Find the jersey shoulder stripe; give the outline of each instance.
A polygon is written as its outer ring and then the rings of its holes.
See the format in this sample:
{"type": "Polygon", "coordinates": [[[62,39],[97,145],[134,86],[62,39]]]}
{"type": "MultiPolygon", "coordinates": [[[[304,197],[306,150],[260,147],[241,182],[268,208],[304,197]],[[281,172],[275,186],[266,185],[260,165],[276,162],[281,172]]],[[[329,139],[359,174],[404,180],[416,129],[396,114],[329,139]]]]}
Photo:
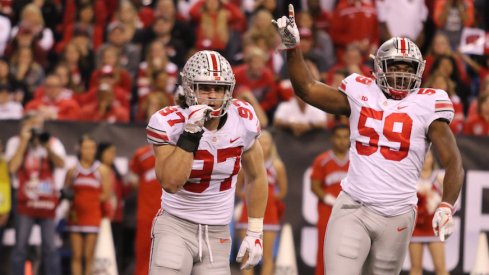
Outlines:
{"type": "Polygon", "coordinates": [[[454,110],[452,102],[449,100],[436,100],[435,105],[435,112],[439,112],[446,111],[454,112],[454,110]]]}
{"type": "Polygon", "coordinates": [[[168,144],[169,140],[169,139],[165,131],[162,131],[154,128],[148,125],[146,129],[147,138],[149,143],[157,144],[159,145],[168,144]]]}

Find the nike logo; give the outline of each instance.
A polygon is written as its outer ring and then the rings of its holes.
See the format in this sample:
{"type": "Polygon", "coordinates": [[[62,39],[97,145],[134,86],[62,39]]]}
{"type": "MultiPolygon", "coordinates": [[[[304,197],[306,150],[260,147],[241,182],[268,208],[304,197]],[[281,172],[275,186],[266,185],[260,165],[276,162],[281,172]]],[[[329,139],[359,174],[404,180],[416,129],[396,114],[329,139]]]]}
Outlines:
{"type": "Polygon", "coordinates": [[[238,137],[234,139],[230,139],[230,143],[233,143],[239,139],[239,137],[238,137]]]}
{"type": "Polygon", "coordinates": [[[397,231],[400,232],[408,228],[406,227],[397,227],[397,231]]]}
{"type": "Polygon", "coordinates": [[[397,109],[400,110],[405,108],[409,106],[398,106],[397,109]]]}

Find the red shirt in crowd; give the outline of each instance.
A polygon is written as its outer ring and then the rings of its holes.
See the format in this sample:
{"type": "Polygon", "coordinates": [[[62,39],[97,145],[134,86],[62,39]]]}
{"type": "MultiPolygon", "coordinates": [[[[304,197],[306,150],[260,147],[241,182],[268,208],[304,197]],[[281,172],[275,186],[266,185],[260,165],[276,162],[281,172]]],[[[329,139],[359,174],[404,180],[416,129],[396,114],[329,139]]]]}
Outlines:
{"type": "Polygon", "coordinates": [[[101,112],[98,102],[96,102],[83,106],[81,110],[81,119],[88,121],[98,121],[119,122],[129,122],[129,110],[121,106],[117,101],[112,103],[112,105],[107,112],[101,112]]]}
{"type": "Polygon", "coordinates": [[[489,136],[489,121],[485,119],[479,113],[468,120],[464,128],[464,133],[465,135],[484,136],[489,136]]]}
{"type": "Polygon", "coordinates": [[[80,120],[80,108],[78,104],[75,100],[67,98],[63,98],[56,100],[52,100],[45,96],[40,98],[36,98],[30,101],[26,106],[24,111],[27,112],[34,110],[40,111],[43,113],[48,110],[45,109],[50,109],[48,112],[55,114],[53,119],[60,120],[80,120]]]}
{"type": "Polygon", "coordinates": [[[277,92],[276,90],[274,76],[273,72],[267,67],[264,68],[259,78],[251,78],[248,72],[249,67],[246,63],[242,65],[238,66],[234,69],[237,90],[236,88],[237,94],[245,89],[249,89],[259,102],[262,108],[266,111],[270,110],[278,104],[277,92]]]}

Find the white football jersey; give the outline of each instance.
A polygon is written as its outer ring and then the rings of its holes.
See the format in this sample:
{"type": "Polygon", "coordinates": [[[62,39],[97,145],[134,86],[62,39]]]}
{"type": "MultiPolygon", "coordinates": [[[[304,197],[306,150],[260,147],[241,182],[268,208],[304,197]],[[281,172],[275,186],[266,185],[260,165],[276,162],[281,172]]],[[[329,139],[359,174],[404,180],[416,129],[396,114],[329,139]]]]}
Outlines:
{"type": "Polygon", "coordinates": [[[453,106],[446,92],[442,90],[422,88],[412,92],[405,98],[401,100],[388,99],[381,91],[373,79],[356,74],[352,74],[342,81],[339,89],[347,95],[351,110],[349,121],[351,133],[350,167],[347,176],[341,183],[343,190],[355,199],[363,203],[386,216],[393,216],[405,213],[417,203],[416,185],[425,156],[430,144],[427,134],[430,124],[437,119],[443,119],[449,122],[453,119],[454,113],[453,106]]]}
{"type": "MultiPolygon", "coordinates": [[[[186,220],[201,224],[216,225],[226,225],[230,223],[233,213],[236,181],[241,165],[241,155],[253,145],[260,132],[260,127],[258,119],[251,105],[245,101],[233,100],[227,112],[227,120],[220,130],[210,131],[204,128],[204,132],[199,144],[198,150],[195,154],[191,173],[189,179],[182,189],[174,194],[163,192],[161,208],[171,214],[186,220]]],[[[147,127],[147,138],[149,143],[159,145],[175,145],[182,133],[189,114],[189,108],[184,109],[178,106],[171,106],[164,108],[152,115],[147,127]]]]}

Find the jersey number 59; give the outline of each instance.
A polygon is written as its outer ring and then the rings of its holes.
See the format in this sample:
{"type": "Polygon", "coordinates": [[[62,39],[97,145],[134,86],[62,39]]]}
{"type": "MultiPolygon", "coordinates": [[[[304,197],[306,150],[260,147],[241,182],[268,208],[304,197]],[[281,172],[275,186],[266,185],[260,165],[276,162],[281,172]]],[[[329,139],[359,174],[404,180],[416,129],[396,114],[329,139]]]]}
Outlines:
{"type": "MultiPolygon", "coordinates": [[[[399,150],[393,150],[387,146],[380,146],[380,152],[385,159],[396,161],[400,161],[408,155],[410,144],[410,140],[413,123],[412,117],[405,113],[393,113],[385,117],[382,133],[388,141],[399,143],[399,150]],[[397,123],[396,131],[393,130],[397,123]]],[[[367,119],[369,118],[382,121],[383,117],[383,111],[379,111],[366,107],[362,107],[358,124],[359,135],[369,137],[369,143],[365,144],[356,140],[356,149],[359,154],[368,156],[378,151],[379,145],[378,145],[380,136],[373,128],[366,126],[367,119]]]]}

